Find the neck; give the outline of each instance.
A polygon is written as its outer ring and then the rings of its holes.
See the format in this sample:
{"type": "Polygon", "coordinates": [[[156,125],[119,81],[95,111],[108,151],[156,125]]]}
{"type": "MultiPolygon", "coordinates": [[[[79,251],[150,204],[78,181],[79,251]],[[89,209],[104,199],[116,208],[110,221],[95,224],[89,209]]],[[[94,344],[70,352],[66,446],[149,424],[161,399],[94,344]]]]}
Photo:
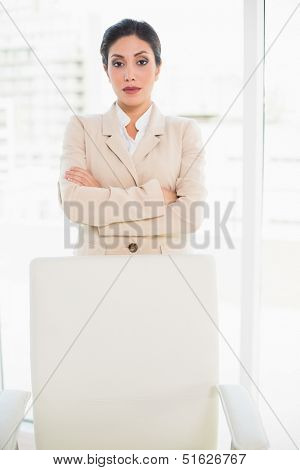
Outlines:
{"type": "Polygon", "coordinates": [[[142,114],[144,114],[151,105],[152,103],[151,99],[150,99],[146,102],[144,102],[139,105],[135,106],[129,106],[126,104],[117,100],[117,103],[124,112],[130,117],[131,121],[132,122],[136,122],[142,114]]]}

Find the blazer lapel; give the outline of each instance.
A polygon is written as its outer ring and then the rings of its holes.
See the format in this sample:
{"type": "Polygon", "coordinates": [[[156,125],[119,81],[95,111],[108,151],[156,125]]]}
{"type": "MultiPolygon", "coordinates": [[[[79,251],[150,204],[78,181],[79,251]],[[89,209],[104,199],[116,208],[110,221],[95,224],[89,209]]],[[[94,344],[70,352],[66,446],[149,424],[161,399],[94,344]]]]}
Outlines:
{"type": "Polygon", "coordinates": [[[115,107],[115,101],[109,110],[103,114],[103,135],[108,136],[105,143],[123,163],[128,169],[138,186],[139,182],[139,179],[137,171],[137,167],[149,154],[161,139],[158,137],[164,133],[165,116],[163,116],[154,101],[148,124],[143,137],[140,141],[133,155],[130,155],[120,134],[119,122],[115,107]]]}
{"type": "Polygon", "coordinates": [[[136,167],[148,158],[150,153],[156,146],[160,141],[160,136],[164,134],[165,117],[160,111],[156,104],[153,102],[152,109],[147,127],[146,127],[144,135],[140,141],[132,156],[136,167]]]}

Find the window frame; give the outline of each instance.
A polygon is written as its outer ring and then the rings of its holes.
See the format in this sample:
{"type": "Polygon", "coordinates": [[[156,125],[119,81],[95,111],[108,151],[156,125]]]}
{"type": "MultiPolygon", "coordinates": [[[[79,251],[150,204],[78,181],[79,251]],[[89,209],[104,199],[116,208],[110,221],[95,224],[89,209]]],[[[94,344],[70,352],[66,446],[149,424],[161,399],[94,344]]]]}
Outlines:
{"type": "Polygon", "coordinates": [[[264,76],[265,30],[265,0],[244,0],[244,81],[245,87],[243,93],[243,196],[242,219],[241,286],[241,303],[240,358],[241,362],[240,369],[240,382],[249,390],[253,397],[258,398],[258,391],[248,374],[244,371],[243,365],[257,386],[259,382],[259,347],[262,263],[262,218],[263,196],[264,158],[264,129],[265,107],[264,76]]]}

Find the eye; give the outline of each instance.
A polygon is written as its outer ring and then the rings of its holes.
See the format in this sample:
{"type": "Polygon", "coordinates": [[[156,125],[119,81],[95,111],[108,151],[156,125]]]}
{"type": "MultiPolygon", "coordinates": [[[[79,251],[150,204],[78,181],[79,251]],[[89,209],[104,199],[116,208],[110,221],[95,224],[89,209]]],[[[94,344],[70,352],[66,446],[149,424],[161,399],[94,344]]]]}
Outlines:
{"type": "MultiPolygon", "coordinates": [[[[139,63],[140,62],[144,62],[146,63],[141,65],[145,65],[149,62],[148,61],[147,59],[141,59],[137,62],[139,63]]],[[[116,61],[112,63],[113,66],[117,65],[115,64],[122,64],[122,62],[118,61],[116,61]]],[[[119,68],[119,65],[118,66],[115,68],[119,68]]]]}

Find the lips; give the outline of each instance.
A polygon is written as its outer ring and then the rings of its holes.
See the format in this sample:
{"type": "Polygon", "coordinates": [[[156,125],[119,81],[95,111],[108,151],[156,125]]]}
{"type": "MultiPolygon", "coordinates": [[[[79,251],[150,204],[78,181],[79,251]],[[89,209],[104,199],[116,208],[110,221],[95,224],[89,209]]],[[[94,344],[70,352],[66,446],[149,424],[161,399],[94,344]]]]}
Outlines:
{"type": "Polygon", "coordinates": [[[141,89],[142,88],[134,87],[127,87],[122,90],[127,94],[134,95],[132,94],[137,94],[141,89]]]}

